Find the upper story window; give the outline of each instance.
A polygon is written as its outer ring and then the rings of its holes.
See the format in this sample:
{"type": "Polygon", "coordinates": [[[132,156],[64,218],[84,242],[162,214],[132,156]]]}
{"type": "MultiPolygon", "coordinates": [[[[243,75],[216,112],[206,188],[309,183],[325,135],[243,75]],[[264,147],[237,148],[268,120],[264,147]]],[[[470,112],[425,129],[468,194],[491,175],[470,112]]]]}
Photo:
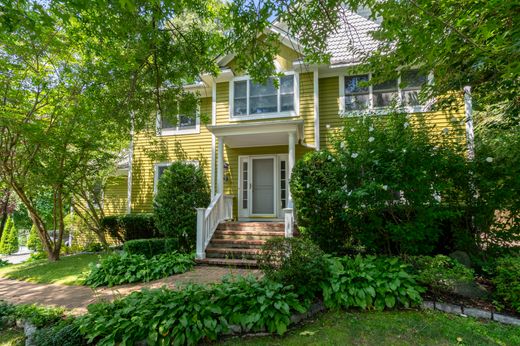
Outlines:
{"type": "Polygon", "coordinates": [[[420,111],[421,105],[418,97],[422,86],[428,82],[428,77],[421,74],[416,70],[404,71],[398,79],[386,81],[382,83],[368,86],[368,82],[373,78],[371,74],[348,76],[340,77],[343,84],[343,91],[340,95],[343,99],[342,106],[344,112],[350,112],[368,110],[384,109],[392,105],[404,107],[414,111],[420,111]]]}
{"type": "Polygon", "coordinates": [[[200,133],[200,117],[198,107],[197,108],[194,115],[187,116],[189,115],[178,114],[172,117],[160,115],[158,118],[158,133],[161,135],[189,134],[194,133],[200,133]]]}
{"type": "Polygon", "coordinates": [[[288,74],[281,77],[271,77],[263,84],[255,83],[249,79],[240,77],[232,82],[231,95],[232,106],[231,107],[231,116],[238,118],[246,118],[248,119],[255,118],[283,116],[291,116],[296,114],[295,109],[297,91],[295,78],[295,74],[288,74]],[[279,84],[278,88],[274,85],[275,78],[277,78],[279,84]]]}

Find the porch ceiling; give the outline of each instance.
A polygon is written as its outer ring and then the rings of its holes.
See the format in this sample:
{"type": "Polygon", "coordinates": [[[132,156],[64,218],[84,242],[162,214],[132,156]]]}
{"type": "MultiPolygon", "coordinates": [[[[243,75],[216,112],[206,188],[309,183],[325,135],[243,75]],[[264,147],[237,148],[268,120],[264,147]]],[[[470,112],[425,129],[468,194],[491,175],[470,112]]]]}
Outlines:
{"type": "Polygon", "coordinates": [[[224,138],[224,142],[227,146],[232,148],[264,146],[289,145],[288,133],[296,133],[296,138],[298,142],[303,134],[303,120],[282,120],[280,121],[273,121],[251,122],[235,124],[217,125],[208,125],[207,127],[215,136],[224,138]]]}

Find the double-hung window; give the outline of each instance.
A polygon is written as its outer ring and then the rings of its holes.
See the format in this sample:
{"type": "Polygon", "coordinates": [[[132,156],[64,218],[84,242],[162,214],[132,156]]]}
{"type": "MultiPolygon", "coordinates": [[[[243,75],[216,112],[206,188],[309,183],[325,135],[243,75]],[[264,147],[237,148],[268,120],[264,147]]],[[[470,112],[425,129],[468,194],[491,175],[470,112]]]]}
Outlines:
{"type": "Polygon", "coordinates": [[[200,129],[200,123],[199,112],[197,108],[193,115],[175,114],[177,115],[171,116],[160,115],[158,122],[159,131],[158,132],[162,135],[188,134],[193,133],[198,133],[200,129]]]}
{"type": "Polygon", "coordinates": [[[414,111],[419,111],[421,106],[418,96],[422,86],[427,83],[428,78],[420,73],[416,70],[403,71],[398,79],[390,80],[378,84],[368,85],[372,78],[371,74],[340,77],[343,84],[342,99],[342,108],[345,113],[368,110],[383,110],[393,105],[399,106],[414,111]]]}
{"type": "Polygon", "coordinates": [[[294,74],[288,74],[281,77],[274,77],[268,78],[266,82],[262,84],[256,83],[249,79],[239,79],[232,82],[232,108],[231,106],[232,117],[243,118],[253,118],[256,116],[283,116],[292,115],[295,111],[295,104],[296,86],[294,74]],[[278,78],[278,87],[275,86],[275,78],[278,78]]]}

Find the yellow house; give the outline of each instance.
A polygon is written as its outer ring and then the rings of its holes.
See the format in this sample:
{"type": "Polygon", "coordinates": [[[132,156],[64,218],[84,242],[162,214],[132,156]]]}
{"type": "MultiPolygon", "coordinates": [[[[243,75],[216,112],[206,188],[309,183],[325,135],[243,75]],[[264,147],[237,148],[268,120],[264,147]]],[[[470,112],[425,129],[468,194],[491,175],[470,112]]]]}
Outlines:
{"type": "MultiPolygon", "coordinates": [[[[453,122],[464,118],[464,109],[457,113],[431,113],[427,105],[418,104],[417,94],[423,84],[429,82],[428,76],[422,76],[412,70],[403,73],[399,79],[364,88],[362,81],[370,80],[372,74],[352,75],[352,67],[360,62],[354,51],[361,49],[373,49],[375,44],[368,32],[378,27],[376,23],[359,14],[351,13],[347,21],[357,30],[355,35],[341,30],[329,38],[328,44],[332,59],[330,64],[310,66],[304,63],[299,41],[280,34],[280,50],[275,62],[276,70],[283,76],[277,77],[279,87],[275,88],[272,77],[263,85],[257,84],[235,69],[233,54],[220,59],[221,72],[217,78],[202,75],[200,84],[186,86],[201,98],[196,120],[179,115],[177,125],[173,126],[159,118],[156,131],[152,133],[139,133],[134,136],[127,174],[118,176],[105,190],[105,206],[107,214],[151,212],[157,182],[165,168],[172,162],[178,160],[189,161],[202,166],[209,180],[212,194],[212,204],[198,211],[197,256],[202,259],[208,255],[215,229],[232,232],[237,226],[223,228],[218,226],[226,219],[249,223],[252,233],[260,227],[259,221],[272,221],[268,231],[292,236],[293,215],[289,184],[293,166],[306,152],[330,146],[331,134],[342,126],[343,118],[365,112],[384,114],[391,102],[397,100],[403,111],[430,118],[439,129],[452,128],[453,122]]],[[[262,239],[251,239],[240,248],[261,244],[262,239]]],[[[224,254],[244,255],[244,251],[220,251],[224,254]]]]}

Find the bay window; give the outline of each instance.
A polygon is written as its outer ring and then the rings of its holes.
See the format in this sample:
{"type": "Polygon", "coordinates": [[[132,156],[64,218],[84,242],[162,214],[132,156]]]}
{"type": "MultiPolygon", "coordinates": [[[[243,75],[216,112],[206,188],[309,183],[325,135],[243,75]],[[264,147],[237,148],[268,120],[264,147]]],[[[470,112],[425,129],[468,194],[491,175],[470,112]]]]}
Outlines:
{"type": "Polygon", "coordinates": [[[256,83],[248,79],[239,79],[232,82],[232,103],[233,105],[231,109],[233,117],[240,117],[270,115],[281,113],[284,115],[295,111],[295,90],[296,88],[295,77],[292,73],[281,77],[274,77],[268,78],[266,82],[262,84],[256,83]],[[278,87],[275,86],[275,78],[278,78],[278,87]]]}

